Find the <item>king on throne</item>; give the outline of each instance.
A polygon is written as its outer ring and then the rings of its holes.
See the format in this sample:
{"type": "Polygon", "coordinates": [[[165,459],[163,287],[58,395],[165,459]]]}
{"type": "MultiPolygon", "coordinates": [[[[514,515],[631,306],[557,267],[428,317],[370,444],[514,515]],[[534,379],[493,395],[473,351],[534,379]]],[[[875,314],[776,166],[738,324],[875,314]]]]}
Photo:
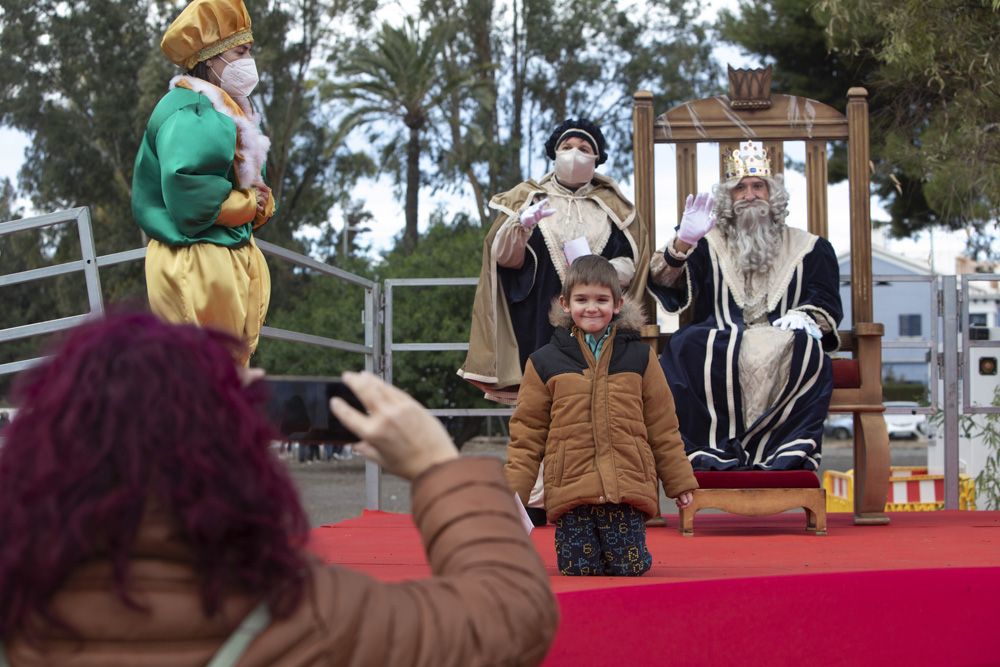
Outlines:
{"type": "Polygon", "coordinates": [[[820,462],[822,430],[833,387],[832,366],[828,354],[839,347],[837,327],[842,317],[838,264],[831,244],[819,236],[785,225],[789,197],[781,175],[772,172],[770,157],[761,143],[745,140],[738,148],[723,153],[724,179],[710,194],[689,195],[675,238],[651,258],[649,287],[668,312],[686,315],[691,322],[672,335],[660,358],[675,399],[681,432],[690,461],[696,470],[787,469],[817,470],[820,462]]]}

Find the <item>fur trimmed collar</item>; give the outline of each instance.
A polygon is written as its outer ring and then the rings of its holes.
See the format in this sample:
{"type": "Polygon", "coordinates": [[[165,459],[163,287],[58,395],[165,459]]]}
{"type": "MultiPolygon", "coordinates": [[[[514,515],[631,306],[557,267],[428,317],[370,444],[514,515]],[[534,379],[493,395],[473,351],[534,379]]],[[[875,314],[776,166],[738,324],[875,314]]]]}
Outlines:
{"type": "Polygon", "coordinates": [[[257,184],[264,184],[261,174],[271,144],[270,139],[261,132],[259,127],[260,119],[256,113],[247,116],[225,91],[210,83],[201,79],[184,75],[180,75],[171,79],[169,86],[171,90],[177,87],[187,88],[208,98],[215,110],[233,120],[237,128],[237,146],[235,164],[239,187],[244,188],[257,184]]]}
{"type": "MultiPolygon", "coordinates": [[[[637,333],[646,322],[645,313],[642,304],[625,297],[619,314],[612,319],[611,324],[617,325],[617,331],[633,331],[637,333]]],[[[570,314],[564,312],[557,297],[552,302],[549,313],[549,322],[554,326],[572,330],[574,326],[570,314]]]]}

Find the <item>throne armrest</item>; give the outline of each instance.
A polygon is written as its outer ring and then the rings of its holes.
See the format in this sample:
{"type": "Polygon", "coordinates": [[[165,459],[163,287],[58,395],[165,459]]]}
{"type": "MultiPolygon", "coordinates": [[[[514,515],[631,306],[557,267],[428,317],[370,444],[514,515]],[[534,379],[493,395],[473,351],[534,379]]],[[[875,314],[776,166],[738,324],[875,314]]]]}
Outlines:
{"type": "Polygon", "coordinates": [[[838,332],[841,339],[841,349],[852,353],[852,359],[836,359],[834,373],[835,377],[833,394],[829,410],[833,412],[884,412],[882,401],[881,372],[881,340],[884,333],[884,327],[881,323],[859,322],[852,329],[838,332]]]}

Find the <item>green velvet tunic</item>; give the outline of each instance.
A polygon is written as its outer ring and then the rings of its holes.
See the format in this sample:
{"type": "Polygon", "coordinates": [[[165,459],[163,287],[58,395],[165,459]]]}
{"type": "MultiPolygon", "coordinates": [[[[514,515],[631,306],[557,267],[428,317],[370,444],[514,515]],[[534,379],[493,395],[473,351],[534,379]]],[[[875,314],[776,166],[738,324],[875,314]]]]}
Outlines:
{"type": "Polygon", "coordinates": [[[162,98],[151,115],[136,158],[132,186],[132,210],[136,222],[149,237],[172,246],[185,246],[200,242],[206,242],[230,248],[245,245],[252,236],[252,222],[232,228],[216,224],[223,203],[237,185],[234,166],[237,137],[236,125],[231,118],[215,110],[209,98],[191,90],[176,86],[162,98]]]}

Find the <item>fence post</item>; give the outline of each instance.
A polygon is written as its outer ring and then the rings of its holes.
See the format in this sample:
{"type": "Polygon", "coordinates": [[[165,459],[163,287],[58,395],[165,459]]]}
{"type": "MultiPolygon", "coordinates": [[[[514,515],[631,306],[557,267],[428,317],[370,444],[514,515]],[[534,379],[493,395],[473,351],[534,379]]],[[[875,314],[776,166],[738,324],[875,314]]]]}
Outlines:
{"type": "Polygon", "coordinates": [[[961,322],[959,321],[957,279],[954,275],[942,276],[943,313],[942,325],[943,331],[944,381],[944,472],[945,510],[959,510],[959,417],[960,411],[959,392],[960,362],[958,351],[958,333],[961,322]]]}
{"type": "MultiPolygon", "coordinates": [[[[373,353],[366,357],[366,370],[379,375],[384,378],[386,372],[381,344],[381,328],[380,323],[384,322],[385,305],[380,283],[376,283],[371,289],[366,291],[365,326],[365,345],[371,347],[373,353]]],[[[366,459],[365,466],[365,480],[366,510],[381,510],[382,469],[378,464],[366,459]]]]}
{"type": "Polygon", "coordinates": [[[81,254],[84,265],[84,272],[88,295],[89,306],[92,314],[100,314],[104,313],[103,300],[99,272],[98,262],[89,207],[82,207],[77,218],[78,233],[81,249],[81,254]]]}

